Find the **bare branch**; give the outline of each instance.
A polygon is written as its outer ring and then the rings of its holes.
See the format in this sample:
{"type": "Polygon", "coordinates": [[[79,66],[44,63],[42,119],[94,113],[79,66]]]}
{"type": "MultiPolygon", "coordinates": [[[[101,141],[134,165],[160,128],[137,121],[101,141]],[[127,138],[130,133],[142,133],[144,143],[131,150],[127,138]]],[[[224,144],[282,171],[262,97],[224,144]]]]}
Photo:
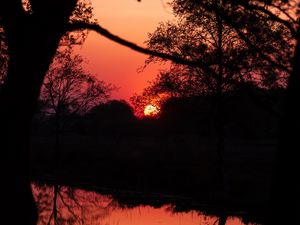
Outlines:
{"type": "Polygon", "coordinates": [[[294,23],[296,24],[297,23],[297,19],[294,18],[287,12],[279,6],[273,5],[275,4],[271,4],[269,5],[275,8],[285,15],[287,17],[294,23]]]}
{"type": "Polygon", "coordinates": [[[210,11],[216,11],[219,13],[226,24],[233,28],[240,37],[248,46],[252,48],[252,50],[259,54],[262,59],[267,61],[268,62],[273,66],[280,69],[281,70],[286,72],[289,74],[291,73],[291,69],[290,69],[283,65],[275,61],[270,57],[264,53],[264,52],[257,48],[257,47],[239,28],[239,24],[238,24],[231,19],[230,16],[218,9],[217,9],[210,5],[203,3],[200,4],[205,8],[210,11]]]}
{"type": "Polygon", "coordinates": [[[281,18],[270,11],[264,7],[256,5],[249,4],[248,3],[246,7],[252,10],[256,10],[261,12],[264,13],[269,16],[271,20],[278,22],[282,24],[287,27],[290,31],[293,37],[296,37],[296,29],[292,26],[290,22],[281,18]]]}
{"type": "Polygon", "coordinates": [[[69,205],[65,202],[64,197],[61,193],[62,192],[58,192],[58,194],[61,200],[62,204],[66,207],[68,211],[74,218],[78,219],[78,217],[73,211],[70,205],[69,205]]]}
{"type": "Polygon", "coordinates": [[[170,60],[176,63],[186,65],[199,65],[200,61],[192,61],[188,60],[178,57],[173,56],[168,54],[155,51],[139,46],[131,42],[117,36],[113,34],[98,24],[85,23],[81,22],[75,22],[70,24],[69,24],[66,30],[68,32],[76,31],[77,30],[86,29],[94,31],[99,34],[113,41],[129,48],[135,51],[145,54],[170,60]]]}

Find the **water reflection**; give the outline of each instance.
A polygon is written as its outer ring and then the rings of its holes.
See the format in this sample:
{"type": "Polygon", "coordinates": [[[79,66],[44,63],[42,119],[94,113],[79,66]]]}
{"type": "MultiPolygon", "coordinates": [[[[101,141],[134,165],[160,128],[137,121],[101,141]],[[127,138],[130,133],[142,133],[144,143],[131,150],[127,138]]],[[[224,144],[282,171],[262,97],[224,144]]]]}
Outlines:
{"type": "Polygon", "coordinates": [[[110,197],[98,194],[94,192],[85,191],[57,185],[55,186],[47,186],[34,184],[32,187],[35,198],[38,205],[39,213],[39,221],[38,225],[97,225],[151,225],[226,225],[242,225],[243,223],[237,218],[218,219],[217,217],[207,216],[195,211],[191,211],[187,213],[172,213],[172,206],[166,206],[159,208],[155,208],[148,206],[144,206],[129,208],[120,207],[117,202],[110,197]]]}

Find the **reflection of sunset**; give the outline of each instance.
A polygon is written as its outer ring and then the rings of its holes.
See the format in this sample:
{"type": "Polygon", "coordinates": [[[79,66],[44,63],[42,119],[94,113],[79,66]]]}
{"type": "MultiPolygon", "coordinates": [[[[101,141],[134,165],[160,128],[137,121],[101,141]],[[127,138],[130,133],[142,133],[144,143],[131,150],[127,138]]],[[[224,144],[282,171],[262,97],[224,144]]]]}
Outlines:
{"type": "Polygon", "coordinates": [[[144,114],[145,116],[150,117],[155,116],[159,114],[159,110],[158,107],[157,107],[153,105],[147,105],[144,110],[144,114]]]}
{"type": "MultiPolygon", "coordinates": [[[[112,198],[92,192],[85,191],[78,189],[74,189],[65,187],[61,187],[60,191],[58,195],[61,199],[58,198],[57,205],[57,217],[59,224],[70,224],[75,225],[84,224],[97,225],[101,224],[112,225],[165,225],[210,225],[217,224],[218,217],[212,216],[206,216],[197,211],[193,211],[180,213],[173,213],[170,206],[166,206],[159,208],[154,208],[150,206],[143,206],[131,208],[118,207],[118,205],[112,198]]],[[[34,195],[38,205],[40,217],[38,225],[54,224],[52,219],[49,224],[49,217],[53,216],[53,187],[45,186],[39,187],[35,185],[32,185],[34,195]]],[[[231,217],[227,219],[226,225],[243,225],[240,219],[231,217]]]]}

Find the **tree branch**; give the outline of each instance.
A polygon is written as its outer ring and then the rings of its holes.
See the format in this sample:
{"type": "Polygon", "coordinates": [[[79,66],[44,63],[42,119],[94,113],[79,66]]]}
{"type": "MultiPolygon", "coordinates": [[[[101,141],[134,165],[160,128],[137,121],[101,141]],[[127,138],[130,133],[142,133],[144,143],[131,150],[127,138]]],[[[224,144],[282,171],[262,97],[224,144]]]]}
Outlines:
{"type": "Polygon", "coordinates": [[[219,12],[222,18],[227,25],[233,28],[242,40],[254,51],[259,54],[262,59],[267,61],[268,62],[273,66],[289,74],[291,73],[291,69],[275,61],[269,56],[263,52],[259,49],[257,47],[239,28],[239,24],[232,20],[229,15],[222,11],[219,11],[217,10],[220,10],[208,4],[202,2],[198,4],[200,4],[205,8],[210,11],[215,12],[213,11],[217,11],[219,12]]]}
{"type": "Polygon", "coordinates": [[[16,18],[22,15],[23,15],[24,11],[20,0],[1,0],[0,3],[0,15],[1,19],[8,21],[9,20],[13,18],[16,18]]]}
{"type": "Polygon", "coordinates": [[[109,31],[102,27],[98,24],[93,24],[81,22],[75,22],[67,25],[66,32],[70,32],[78,30],[86,29],[94,31],[99,34],[113,41],[131,49],[138,52],[145,54],[170,60],[176,63],[185,65],[194,66],[200,66],[198,65],[202,63],[198,61],[192,61],[184,59],[179,57],[173,56],[168,54],[155,51],[139,46],[131,42],[117,36],[109,32],[109,31]]]}
{"type": "Polygon", "coordinates": [[[263,13],[264,13],[269,16],[271,20],[278,22],[282,24],[287,27],[290,31],[293,37],[295,38],[296,36],[296,30],[289,21],[287,21],[281,18],[270,11],[264,7],[263,7],[256,5],[248,4],[247,6],[243,6],[246,8],[247,7],[251,10],[257,10],[263,13]]]}
{"type": "Polygon", "coordinates": [[[60,193],[62,192],[58,192],[59,198],[60,196],[61,201],[65,207],[66,207],[68,212],[76,219],[78,219],[78,217],[73,211],[71,207],[71,206],[66,203],[62,194],[60,193]]]}
{"type": "Polygon", "coordinates": [[[287,17],[294,23],[297,24],[297,19],[294,18],[287,12],[279,6],[272,4],[270,4],[270,6],[275,8],[285,15],[287,17]]]}

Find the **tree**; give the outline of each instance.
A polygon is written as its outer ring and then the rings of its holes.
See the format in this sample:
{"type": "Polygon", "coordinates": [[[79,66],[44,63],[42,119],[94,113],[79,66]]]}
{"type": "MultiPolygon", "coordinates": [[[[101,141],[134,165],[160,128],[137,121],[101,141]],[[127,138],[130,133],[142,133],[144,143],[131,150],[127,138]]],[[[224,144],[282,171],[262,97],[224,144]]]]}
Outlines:
{"type": "Polygon", "coordinates": [[[40,99],[44,106],[42,112],[43,113],[53,117],[55,121],[56,147],[56,161],[59,162],[59,157],[62,153],[61,144],[63,132],[72,124],[72,120],[76,115],[85,113],[93,107],[108,99],[111,92],[114,88],[113,86],[97,79],[97,78],[88,73],[82,68],[83,60],[80,55],[74,55],[71,47],[65,48],[65,50],[58,52],[49,70],[46,75],[41,91],[40,99]]]}
{"type": "Polygon", "coordinates": [[[36,219],[35,206],[30,189],[29,146],[31,122],[37,104],[40,91],[44,78],[51,62],[63,37],[70,32],[85,30],[93,30],[102,35],[118,43],[145,54],[152,54],[168,58],[181,63],[192,63],[182,59],[143,48],[112,34],[98,24],[87,20],[89,14],[92,10],[81,10],[80,2],[88,2],[84,0],[53,0],[45,3],[38,0],[29,0],[25,1],[15,0],[0,0],[0,25],[4,32],[8,51],[8,66],[3,85],[1,86],[0,101],[0,121],[1,127],[0,132],[2,151],[1,169],[3,180],[12,185],[1,187],[4,188],[3,193],[8,193],[2,203],[8,207],[3,213],[8,218],[16,218],[15,223],[35,224],[36,219]],[[23,212],[26,217],[22,218],[13,216],[16,211],[23,212]],[[6,166],[8,161],[9,167],[6,166]],[[11,149],[15,149],[14,153],[11,149]],[[17,206],[14,202],[18,202],[17,206]]]}
{"type": "MultiPolygon", "coordinates": [[[[271,23],[267,23],[260,19],[258,15],[251,15],[250,12],[245,12],[238,17],[247,17],[244,22],[256,20],[256,24],[251,23],[246,25],[242,29],[248,29],[247,34],[250,36],[259,36],[259,46],[250,46],[241,38],[234,28],[226,24],[226,22],[219,18],[222,13],[221,9],[226,8],[232,9],[232,4],[215,6],[215,11],[211,12],[202,7],[202,5],[191,1],[173,1],[173,7],[178,19],[176,23],[168,22],[159,26],[155,32],[149,35],[148,46],[153,49],[175,55],[179,55],[186,58],[191,58],[202,62],[195,66],[171,65],[171,69],[160,73],[154,82],[150,85],[153,93],[168,93],[173,96],[191,96],[206,93],[215,93],[219,86],[225,91],[242,82],[254,82],[262,87],[284,86],[287,73],[286,69],[291,67],[290,63],[293,44],[288,40],[292,40],[292,34],[287,32],[287,28],[275,22],[271,23]],[[258,47],[265,53],[272,54],[281,65],[281,69],[274,67],[267,61],[257,56],[258,47]],[[217,85],[218,76],[218,69],[221,65],[217,64],[222,64],[222,84],[217,85]],[[182,6],[188,3],[192,4],[189,9],[191,11],[185,12],[182,6]],[[222,58],[223,61],[218,63],[218,58],[222,58]]],[[[163,60],[152,56],[147,60],[146,64],[163,60]]],[[[204,1],[212,3],[217,1],[204,1]]]]}
{"type": "Polygon", "coordinates": [[[1,191],[8,194],[4,195],[3,203],[5,206],[3,213],[3,219],[7,221],[14,220],[12,224],[35,224],[37,215],[30,188],[29,147],[30,124],[34,113],[43,79],[62,37],[66,34],[66,25],[70,22],[69,18],[72,14],[79,20],[83,22],[86,15],[84,11],[76,12],[77,0],[68,0],[62,1],[56,0],[45,3],[38,0],[33,0],[29,1],[31,10],[26,10],[20,0],[15,0],[11,1],[1,0],[0,5],[0,15],[1,33],[5,36],[8,52],[8,64],[4,82],[1,88],[0,103],[0,121],[1,127],[0,131],[1,143],[1,176],[7,185],[1,185],[1,191]],[[16,217],[14,212],[23,212],[24,217],[16,217]]]}
{"type": "MultiPolygon", "coordinates": [[[[177,21],[161,23],[157,29],[149,35],[147,43],[149,49],[158,51],[193,61],[199,61],[198,65],[180,65],[172,63],[169,70],[161,72],[141,96],[131,98],[136,106],[146,98],[157,98],[161,95],[167,95],[171,97],[185,97],[201,95],[213,95],[212,113],[215,123],[216,149],[218,153],[218,164],[220,187],[224,187],[223,174],[224,130],[224,104],[223,93],[236,89],[242,85],[254,85],[264,88],[286,87],[286,79],[291,66],[291,58],[293,47],[293,33],[278,21],[268,20],[269,15],[246,10],[240,11],[237,5],[229,1],[216,0],[196,1],[186,1],[176,0],[171,3],[177,21]],[[255,45],[251,45],[241,37],[239,32],[222,17],[226,13],[229,21],[239,22],[240,28],[255,45]]],[[[163,58],[150,56],[145,64],[167,61],[163,58]]]]}
{"type": "MultiPolygon", "coordinates": [[[[269,21],[267,17],[259,14],[254,14],[251,10],[241,12],[229,2],[209,0],[207,1],[201,1],[213,6],[214,11],[206,9],[202,4],[192,1],[173,1],[172,4],[177,21],[171,22],[161,23],[154,33],[149,35],[148,43],[148,48],[200,62],[197,66],[193,65],[185,65],[171,64],[170,69],[162,72],[158,76],[149,86],[147,91],[154,94],[161,93],[166,93],[172,96],[182,97],[193,96],[203,94],[215,94],[219,91],[225,91],[230,90],[242,83],[249,82],[264,88],[282,87],[286,86],[286,79],[291,67],[291,55],[293,51],[293,33],[277,21],[269,21]],[[243,18],[240,26],[250,39],[252,37],[256,44],[255,46],[247,44],[245,40],[240,37],[239,33],[222,18],[223,11],[230,12],[228,16],[232,20],[237,20],[243,18]],[[275,67],[267,60],[258,55],[258,51],[267,54],[275,59],[277,64],[282,66],[275,67]],[[236,9],[240,14],[234,15],[236,9]]],[[[165,60],[166,59],[150,56],[146,63],[147,64],[165,60]]]]}
{"type": "Polygon", "coordinates": [[[288,215],[296,215],[299,211],[299,203],[294,199],[299,199],[300,196],[299,191],[300,189],[297,177],[299,177],[299,160],[296,149],[299,145],[298,136],[298,132],[300,128],[300,117],[299,119],[300,112],[298,104],[299,100],[299,94],[300,82],[299,78],[300,70],[300,22],[299,24],[296,38],[297,44],[293,62],[293,69],[289,79],[288,87],[286,93],[284,112],[281,122],[281,136],[279,142],[276,166],[274,170],[275,171],[273,184],[271,192],[270,205],[270,213],[267,225],[277,225],[285,223],[290,224],[298,220],[288,215]]]}
{"type": "MultiPolygon", "coordinates": [[[[296,12],[298,5],[298,1],[290,0],[291,1],[272,0],[270,1],[230,1],[236,6],[235,15],[235,19],[230,17],[230,13],[225,10],[219,11],[224,22],[234,29],[242,40],[249,46],[253,46],[259,57],[268,62],[274,68],[285,71],[290,75],[288,79],[285,103],[285,111],[282,117],[281,135],[277,158],[277,164],[274,176],[275,177],[271,195],[270,208],[270,213],[267,224],[293,224],[298,219],[289,215],[296,215],[300,208],[293,199],[299,199],[299,185],[295,178],[299,176],[297,167],[298,163],[295,147],[299,145],[297,135],[295,130],[299,130],[299,107],[297,107],[299,84],[300,41],[299,34],[300,35],[298,14],[296,12]],[[282,51],[274,49],[268,52],[261,51],[265,42],[254,35],[248,36],[247,29],[244,29],[244,24],[248,25],[257,21],[245,20],[246,18],[240,16],[244,11],[248,11],[254,15],[260,15],[260,20],[275,22],[288,29],[292,37],[291,43],[296,43],[295,53],[293,58],[293,62],[289,68],[280,62],[284,61],[280,57],[282,51]]],[[[214,11],[217,9],[205,1],[179,1],[183,6],[180,11],[183,13],[188,12],[192,12],[195,5],[202,5],[208,11],[214,11]]],[[[286,40],[281,35],[277,39],[286,40]]],[[[293,50],[292,45],[288,50],[293,50]]]]}
{"type": "Polygon", "coordinates": [[[134,111],[137,117],[142,118],[145,116],[144,113],[145,107],[148,105],[153,105],[159,109],[160,111],[160,109],[163,104],[169,97],[160,93],[153,92],[152,90],[152,86],[145,87],[141,95],[136,93],[132,96],[130,97],[130,101],[132,104],[134,108],[134,111]]]}
{"type": "Polygon", "coordinates": [[[88,128],[92,135],[95,135],[99,137],[99,135],[106,136],[104,135],[120,137],[119,136],[129,135],[132,131],[132,129],[136,120],[132,109],[130,105],[126,101],[122,100],[112,100],[102,104],[100,104],[92,108],[85,116],[86,123],[88,128]]]}
{"type": "MultiPolygon", "coordinates": [[[[299,210],[299,205],[292,199],[299,199],[299,184],[295,178],[299,176],[298,169],[298,159],[296,155],[295,147],[299,145],[297,133],[294,130],[299,130],[300,126],[299,113],[299,108],[297,105],[299,93],[299,76],[300,70],[299,66],[300,58],[300,31],[299,14],[294,10],[299,8],[298,1],[291,0],[287,1],[274,0],[272,1],[254,1],[250,4],[246,1],[236,1],[237,5],[242,8],[248,9],[254,13],[261,13],[268,15],[267,20],[276,21],[288,28],[293,36],[296,45],[292,65],[292,69],[288,69],[290,75],[288,79],[285,101],[284,112],[281,118],[281,134],[278,147],[277,159],[274,176],[274,180],[271,192],[270,204],[269,207],[270,209],[266,224],[272,225],[277,224],[292,224],[298,219],[289,215],[296,215],[299,210]],[[275,13],[273,12],[279,12],[279,15],[275,13]]],[[[256,45],[251,39],[246,37],[236,21],[229,20],[228,15],[222,13],[222,16],[228,24],[238,31],[240,36],[250,45],[256,45]]],[[[275,67],[282,67],[271,58],[261,52],[259,48],[257,50],[258,54],[270,62],[275,67]]]]}

